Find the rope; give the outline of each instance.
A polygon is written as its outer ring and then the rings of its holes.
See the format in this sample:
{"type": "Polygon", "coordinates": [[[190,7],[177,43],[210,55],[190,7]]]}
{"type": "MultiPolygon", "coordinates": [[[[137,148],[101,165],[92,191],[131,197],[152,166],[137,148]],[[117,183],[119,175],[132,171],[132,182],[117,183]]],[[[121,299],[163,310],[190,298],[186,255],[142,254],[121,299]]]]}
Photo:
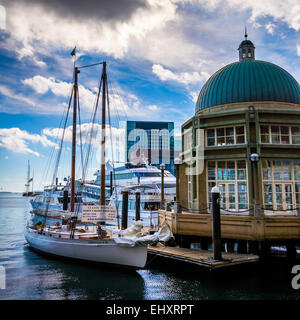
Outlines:
{"type": "Polygon", "coordinates": [[[298,210],[300,209],[300,207],[298,207],[291,209],[284,209],[286,210],[280,209],[266,208],[264,208],[262,207],[263,210],[270,211],[275,211],[273,212],[277,211],[284,212],[298,210]]]}
{"type": "Polygon", "coordinates": [[[241,211],[236,211],[228,210],[221,208],[220,209],[226,212],[233,213],[243,213],[251,211],[253,208],[251,208],[241,211]]]}
{"type": "Polygon", "coordinates": [[[194,213],[203,213],[200,211],[204,211],[210,209],[208,208],[201,208],[197,210],[195,209],[187,208],[183,206],[181,206],[182,209],[187,210],[194,213]]]}
{"type": "MultiPolygon", "coordinates": [[[[211,208],[202,208],[197,210],[195,209],[188,208],[181,206],[181,208],[187,210],[191,212],[198,213],[202,213],[201,211],[207,210],[211,208]]],[[[251,211],[254,208],[250,208],[242,211],[236,211],[228,210],[221,208],[220,208],[221,210],[231,213],[243,213],[251,211]]]]}

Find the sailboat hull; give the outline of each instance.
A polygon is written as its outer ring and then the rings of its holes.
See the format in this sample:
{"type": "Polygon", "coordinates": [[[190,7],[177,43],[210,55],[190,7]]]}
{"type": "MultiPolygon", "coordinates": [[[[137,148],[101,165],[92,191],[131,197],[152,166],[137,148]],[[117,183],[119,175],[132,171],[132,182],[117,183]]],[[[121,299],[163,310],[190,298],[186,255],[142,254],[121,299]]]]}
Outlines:
{"type": "Polygon", "coordinates": [[[25,237],[30,247],[40,252],[65,258],[73,259],[91,262],[103,263],[136,268],[142,268],[145,266],[147,258],[147,246],[135,246],[133,247],[117,245],[113,240],[79,240],[67,238],[56,238],[52,236],[40,234],[37,231],[30,228],[26,228],[25,237]]]}

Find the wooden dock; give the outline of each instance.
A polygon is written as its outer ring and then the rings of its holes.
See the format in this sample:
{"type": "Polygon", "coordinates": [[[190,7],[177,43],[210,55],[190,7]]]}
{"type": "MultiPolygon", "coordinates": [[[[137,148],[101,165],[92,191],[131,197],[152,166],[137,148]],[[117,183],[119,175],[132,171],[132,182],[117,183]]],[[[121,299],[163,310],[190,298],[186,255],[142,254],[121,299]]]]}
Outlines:
{"type": "Polygon", "coordinates": [[[222,252],[222,261],[215,261],[213,258],[213,253],[212,251],[181,248],[174,247],[152,246],[148,246],[148,253],[155,256],[159,256],[170,259],[181,261],[192,264],[207,268],[210,270],[221,268],[228,267],[240,264],[246,264],[255,262],[259,260],[259,256],[249,254],[229,253],[222,252]]]}

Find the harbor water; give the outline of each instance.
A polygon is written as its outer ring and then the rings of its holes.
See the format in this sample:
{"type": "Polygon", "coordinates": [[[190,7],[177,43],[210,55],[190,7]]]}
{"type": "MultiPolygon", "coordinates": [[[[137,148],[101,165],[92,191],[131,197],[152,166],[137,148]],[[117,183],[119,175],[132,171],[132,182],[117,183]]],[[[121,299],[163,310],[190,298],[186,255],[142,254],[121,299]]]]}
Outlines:
{"type": "Polygon", "coordinates": [[[215,272],[209,272],[199,268],[192,268],[182,264],[155,259],[144,269],[135,271],[98,265],[82,264],[47,257],[31,250],[24,239],[24,230],[30,209],[29,198],[16,194],[8,194],[2,193],[0,197],[0,266],[4,267],[6,276],[5,289],[0,289],[0,299],[43,299],[124,299],[153,300],[170,299],[199,300],[222,299],[281,299],[300,299],[300,290],[294,290],[291,285],[292,276],[291,267],[284,259],[277,258],[268,263],[244,267],[243,265],[233,270],[219,270],[215,272]]]}

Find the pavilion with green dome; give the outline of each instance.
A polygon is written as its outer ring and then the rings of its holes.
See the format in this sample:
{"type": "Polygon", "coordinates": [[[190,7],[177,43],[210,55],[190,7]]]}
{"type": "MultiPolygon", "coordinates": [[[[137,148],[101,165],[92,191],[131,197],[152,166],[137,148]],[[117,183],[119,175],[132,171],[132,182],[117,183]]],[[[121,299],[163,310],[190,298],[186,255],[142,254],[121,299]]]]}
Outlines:
{"type": "Polygon", "coordinates": [[[196,104],[194,116],[182,125],[183,145],[182,163],[179,167],[179,190],[177,200],[183,208],[182,213],[164,212],[175,234],[181,235],[207,237],[211,237],[211,189],[215,186],[219,187],[221,195],[222,238],[252,241],[300,240],[300,86],[293,76],[281,67],[271,63],[255,59],[255,47],[245,34],[245,40],[241,42],[238,49],[239,60],[220,69],[209,78],[200,91],[196,104]]]}

